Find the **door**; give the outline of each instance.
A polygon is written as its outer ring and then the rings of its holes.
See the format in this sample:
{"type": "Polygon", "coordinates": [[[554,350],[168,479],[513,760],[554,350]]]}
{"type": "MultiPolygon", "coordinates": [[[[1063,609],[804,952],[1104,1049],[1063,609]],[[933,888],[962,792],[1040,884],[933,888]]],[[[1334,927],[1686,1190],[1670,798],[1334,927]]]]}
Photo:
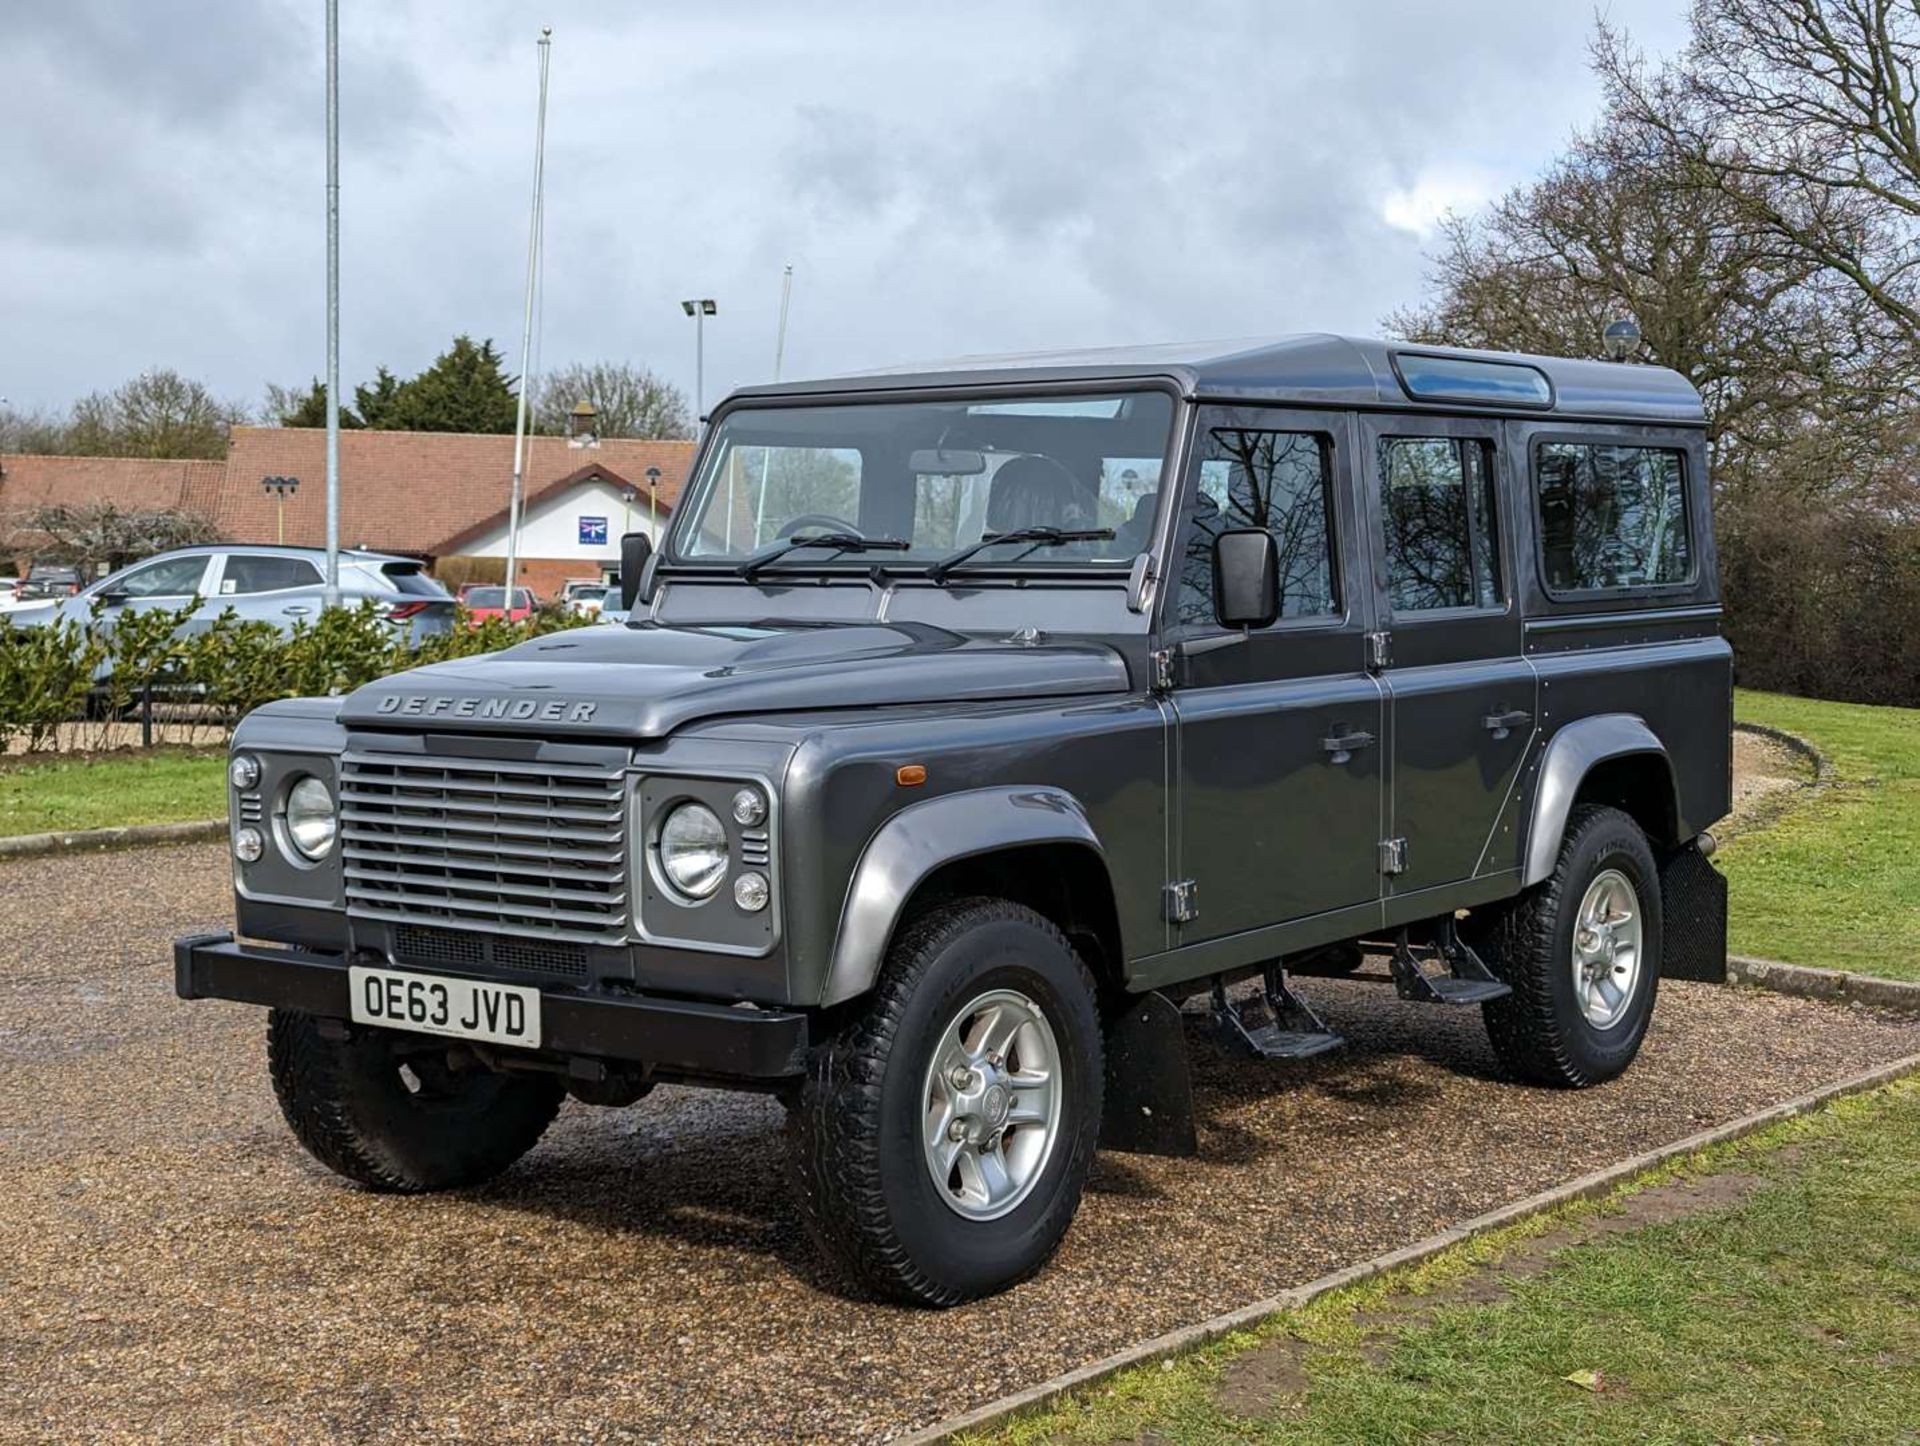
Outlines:
{"type": "Polygon", "coordinates": [[[1198,416],[1163,622],[1163,639],[1178,662],[1171,704],[1175,718],[1177,810],[1175,880],[1192,881],[1194,917],[1180,923],[1176,942],[1190,945],[1378,900],[1377,848],[1382,800],[1383,691],[1364,665],[1367,599],[1349,463],[1350,434],[1345,416],[1274,409],[1206,408],[1198,416]],[[1273,626],[1240,634],[1221,629],[1214,615],[1213,539],[1224,529],[1264,526],[1279,544],[1281,611],[1273,626]]]}
{"type": "Polygon", "coordinates": [[[1514,604],[1511,515],[1503,511],[1501,430],[1499,423],[1402,416],[1370,420],[1361,429],[1373,524],[1376,607],[1386,639],[1383,669],[1390,719],[1387,839],[1405,841],[1401,856],[1389,865],[1388,892],[1397,897],[1513,868],[1518,842],[1501,849],[1496,836],[1515,829],[1509,805],[1537,715],[1534,672],[1523,657],[1519,608],[1514,604]]]}
{"type": "MultiPolygon", "coordinates": [[[[188,553],[158,559],[132,568],[102,585],[96,595],[106,610],[102,618],[111,625],[114,615],[121,612],[178,611],[196,598],[205,596],[207,572],[214,555],[203,553],[188,553]]],[[[78,601],[91,608],[92,599],[84,598],[78,601]]]]}
{"type": "Polygon", "coordinates": [[[294,554],[226,554],[216,582],[216,610],[232,607],[243,621],[266,621],[287,630],[302,619],[313,621],[321,610],[323,580],[319,567],[311,560],[294,554]]]}

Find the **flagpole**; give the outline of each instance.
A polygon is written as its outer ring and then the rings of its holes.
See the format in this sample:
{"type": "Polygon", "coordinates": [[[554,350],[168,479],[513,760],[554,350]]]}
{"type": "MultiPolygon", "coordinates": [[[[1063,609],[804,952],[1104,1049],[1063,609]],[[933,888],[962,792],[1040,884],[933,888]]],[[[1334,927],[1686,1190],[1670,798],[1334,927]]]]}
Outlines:
{"type": "Polygon", "coordinates": [[[517,581],[518,543],[523,485],[528,414],[534,379],[530,369],[534,310],[543,228],[544,138],[547,106],[551,27],[543,27],[539,47],[539,93],[536,130],[536,149],[523,323],[522,362],[516,413],[514,452],[509,507],[505,580],[507,616],[511,617],[517,581]]]}
{"type": "Polygon", "coordinates": [[[322,601],[323,610],[340,606],[339,563],[339,165],[338,136],[338,0],[326,0],[326,269],[325,514],[325,571],[322,601]]]}

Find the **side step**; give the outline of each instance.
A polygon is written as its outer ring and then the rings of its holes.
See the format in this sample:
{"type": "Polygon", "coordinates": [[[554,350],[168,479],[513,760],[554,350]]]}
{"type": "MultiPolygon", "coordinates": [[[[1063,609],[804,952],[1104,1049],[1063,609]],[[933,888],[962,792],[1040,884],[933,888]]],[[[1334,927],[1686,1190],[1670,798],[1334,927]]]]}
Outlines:
{"type": "Polygon", "coordinates": [[[1422,946],[1417,954],[1404,928],[1399,933],[1391,960],[1392,979],[1401,998],[1417,1002],[1456,1005],[1477,1004],[1511,995],[1511,987],[1496,978],[1471,947],[1460,939],[1454,922],[1450,918],[1440,926],[1435,944],[1422,946]]]}
{"type": "Polygon", "coordinates": [[[1266,968],[1263,995],[1239,1004],[1229,999],[1219,978],[1213,984],[1213,1018],[1226,1039],[1257,1057],[1278,1060],[1308,1059],[1344,1045],[1346,1039],[1330,1031],[1306,1003],[1288,987],[1284,969],[1272,964],[1266,968]]]}

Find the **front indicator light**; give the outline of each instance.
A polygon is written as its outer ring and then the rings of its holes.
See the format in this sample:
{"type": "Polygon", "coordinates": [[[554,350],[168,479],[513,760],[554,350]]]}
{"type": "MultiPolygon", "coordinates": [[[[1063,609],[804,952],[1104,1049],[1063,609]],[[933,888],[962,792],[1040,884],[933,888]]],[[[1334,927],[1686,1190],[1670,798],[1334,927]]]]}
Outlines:
{"type": "Polygon", "coordinates": [[[265,850],[265,838],[259,830],[251,827],[243,827],[234,834],[233,849],[236,858],[245,863],[254,863],[261,859],[265,850]]]}
{"type": "Polygon", "coordinates": [[[731,803],[732,814],[737,823],[745,827],[756,827],[766,820],[767,812],[766,800],[757,789],[743,788],[734,794],[731,803]]]}
{"type": "Polygon", "coordinates": [[[770,898],[770,887],[767,879],[764,875],[748,872],[737,878],[733,887],[734,902],[742,911],[750,913],[758,912],[766,907],[770,898]]]}
{"type": "Polygon", "coordinates": [[[251,756],[242,754],[232,758],[229,768],[229,781],[234,790],[243,791],[251,789],[259,783],[261,771],[258,761],[251,756]]]}

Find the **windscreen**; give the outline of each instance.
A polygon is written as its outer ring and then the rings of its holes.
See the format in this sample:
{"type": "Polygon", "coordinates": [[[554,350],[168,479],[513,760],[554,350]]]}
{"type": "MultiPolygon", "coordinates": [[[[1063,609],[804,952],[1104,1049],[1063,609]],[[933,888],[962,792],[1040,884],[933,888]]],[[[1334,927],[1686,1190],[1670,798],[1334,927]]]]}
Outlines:
{"type": "Polygon", "coordinates": [[[828,548],[796,551],[782,568],[929,564],[993,535],[1038,529],[1107,534],[1059,544],[1011,541],[984,548],[972,561],[979,567],[1124,566],[1148,546],[1172,427],[1173,398],[1165,392],[737,409],[721,420],[673,533],[673,561],[737,562],[795,536],[836,533],[906,544],[883,554],[835,555],[828,548]]]}

